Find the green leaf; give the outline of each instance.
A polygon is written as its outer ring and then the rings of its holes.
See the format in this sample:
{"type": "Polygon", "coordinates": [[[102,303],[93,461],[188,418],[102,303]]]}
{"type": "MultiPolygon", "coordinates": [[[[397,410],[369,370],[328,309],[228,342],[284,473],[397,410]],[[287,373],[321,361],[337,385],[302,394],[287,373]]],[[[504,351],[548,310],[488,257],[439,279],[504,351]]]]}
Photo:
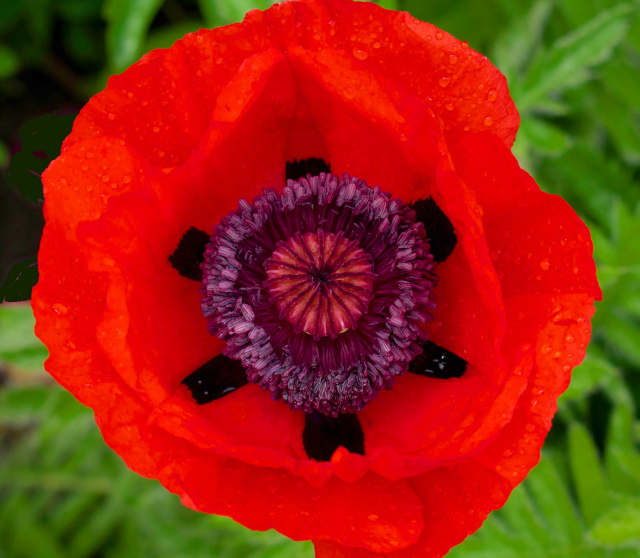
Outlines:
{"type": "Polygon", "coordinates": [[[0,423],[10,424],[14,426],[28,424],[41,417],[45,407],[50,402],[52,395],[51,390],[44,386],[18,387],[9,386],[2,390],[0,394],[0,423]]]}
{"type": "Polygon", "coordinates": [[[20,130],[19,136],[20,144],[20,150],[11,157],[7,174],[8,182],[20,195],[27,203],[43,203],[43,196],[41,176],[51,161],[60,155],[63,140],[71,131],[73,122],[77,113],[62,110],[28,120],[20,130]]]}
{"type": "Polygon", "coordinates": [[[640,192],[634,186],[629,172],[621,167],[617,161],[607,159],[602,153],[586,143],[581,143],[573,146],[556,159],[545,163],[539,170],[546,184],[552,184],[554,193],[560,194],[575,208],[603,227],[609,233],[611,224],[616,222],[613,211],[620,211],[617,206],[621,199],[633,206],[638,202],[640,192]]]}
{"type": "Polygon", "coordinates": [[[640,331],[636,325],[630,322],[624,317],[615,314],[610,311],[608,312],[602,312],[595,322],[599,334],[603,336],[609,348],[618,358],[622,358],[632,365],[636,367],[640,368],[640,331]]]}
{"type": "Polygon", "coordinates": [[[620,153],[622,158],[630,165],[640,165],[640,116],[629,108],[625,103],[620,102],[616,96],[609,92],[602,92],[597,97],[594,109],[599,119],[606,129],[620,153]]]}
{"type": "Polygon", "coordinates": [[[164,27],[151,32],[141,51],[145,53],[158,48],[169,48],[178,40],[182,38],[187,34],[197,31],[203,27],[202,21],[187,20],[173,25],[164,27]]]}
{"type": "Polygon", "coordinates": [[[8,46],[0,44],[0,79],[6,79],[16,74],[20,68],[21,63],[18,54],[8,46]]]}
{"type": "Polygon", "coordinates": [[[566,133],[556,126],[541,119],[532,116],[522,121],[519,132],[518,141],[522,140],[521,136],[525,136],[530,146],[539,152],[546,155],[555,156],[559,155],[568,149],[571,144],[571,139],[566,133]]]}
{"type": "Polygon", "coordinates": [[[587,397],[606,382],[608,377],[612,375],[617,375],[617,369],[605,359],[593,355],[588,352],[586,357],[582,364],[575,368],[572,374],[571,384],[567,390],[559,400],[559,406],[563,406],[573,402],[582,400],[587,397]]]}
{"type": "Polygon", "coordinates": [[[594,540],[607,545],[616,545],[633,541],[640,541],[640,499],[629,501],[622,505],[615,507],[604,514],[596,521],[589,533],[594,540]]]}
{"type": "Polygon", "coordinates": [[[601,13],[583,26],[559,39],[551,48],[543,52],[534,62],[522,86],[514,90],[514,98],[521,113],[536,109],[537,104],[552,92],[559,93],[570,87],[574,87],[588,80],[591,76],[590,69],[608,59],[614,47],[622,41],[628,28],[633,7],[631,4],[624,4],[601,13]]]}
{"type": "Polygon", "coordinates": [[[377,0],[376,3],[382,7],[386,9],[395,10],[399,10],[399,0],[377,0]]]}
{"type": "Polygon", "coordinates": [[[270,0],[198,0],[199,7],[207,25],[213,27],[242,21],[246,12],[252,9],[256,9],[265,10],[271,6],[270,0]]]}
{"type": "Polygon", "coordinates": [[[583,537],[582,527],[575,504],[571,499],[568,488],[550,458],[544,455],[542,459],[526,480],[524,485],[531,493],[541,514],[545,518],[547,527],[551,535],[551,540],[555,545],[559,545],[565,548],[570,548],[582,541],[583,537]]]}
{"type": "Polygon", "coordinates": [[[509,83],[523,73],[526,65],[535,51],[541,44],[542,35],[553,6],[553,0],[539,0],[531,6],[530,11],[524,16],[513,22],[499,38],[494,45],[494,54],[491,58],[494,63],[505,75],[509,83]]]}
{"type": "Polygon", "coordinates": [[[572,474],[581,511],[586,525],[591,526],[599,516],[611,506],[611,499],[608,491],[607,482],[605,478],[595,445],[588,431],[583,425],[574,422],[570,425],[568,438],[569,450],[569,456],[572,474]]]}
{"type": "Polygon", "coordinates": [[[602,67],[601,71],[602,83],[606,88],[613,92],[622,104],[630,108],[640,109],[640,97],[637,93],[640,89],[640,73],[638,69],[637,52],[633,55],[622,52],[602,67]]]}
{"type": "Polygon", "coordinates": [[[162,4],[162,0],[106,0],[103,9],[104,18],[107,22],[106,43],[107,53],[110,64],[116,73],[121,71],[137,60],[140,56],[149,26],[162,4]]]}
{"type": "Polygon", "coordinates": [[[25,259],[15,263],[11,268],[5,280],[0,287],[0,302],[22,302],[30,299],[33,287],[35,286],[39,277],[37,259],[34,255],[34,257],[25,259]]]}
{"type": "Polygon", "coordinates": [[[35,335],[34,330],[35,320],[29,304],[1,304],[0,309],[0,361],[5,361],[19,368],[27,370],[42,370],[44,361],[49,356],[46,348],[35,335]]]}

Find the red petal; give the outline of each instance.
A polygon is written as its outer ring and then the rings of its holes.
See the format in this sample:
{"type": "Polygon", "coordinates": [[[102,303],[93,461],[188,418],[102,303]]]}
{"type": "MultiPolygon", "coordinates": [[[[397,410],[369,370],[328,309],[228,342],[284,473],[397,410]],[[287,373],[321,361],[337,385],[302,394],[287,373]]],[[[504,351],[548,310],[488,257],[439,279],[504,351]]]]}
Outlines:
{"type": "Polygon", "coordinates": [[[501,279],[504,298],[524,294],[555,293],[588,293],[597,300],[601,299],[601,292],[597,283],[592,255],[593,248],[588,228],[563,199],[541,192],[531,177],[519,167],[514,157],[492,134],[484,133],[470,136],[453,147],[452,152],[458,173],[476,193],[478,202],[483,209],[487,240],[496,269],[501,279]]]}
{"type": "MultiPolygon", "coordinates": [[[[274,34],[274,43],[284,49],[295,43],[310,51],[324,50],[339,51],[350,57],[359,68],[374,76],[383,76],[421,98],[442,119],[448,140],[456,140],[471,132],[490,129],[509,146],[513,143],[519,123],[518,113],[509,95],[505,78],[485,57],[469,48],[467,44],[429,24],[420,21],[407,14],[382,9],[370,3],[341,0],[318,0],[312,1],[284,3],[265,13],[253,12],[246,18],[252,22],[265,18],[274,34]],[[290,13],[294,14],[297,26],[292,25],[290,13]]],[[[345,87],[349,86],[350,77],[344,75],[345,87]]]]}
{"type": "MultiPolygon", "coordinates": [[[[556,410],[556,399],[568,386],[571,369],[582,361],[590,335],[589,320],[593,313],[593,299],[588,295],[568,295],[556,297],[545,295],[531,295],[511,299],[507,308],[508,315],[514,317],[525,312],[523,323],[524,337],[532,341],[527,352],[535,358],[534,368],[527,388],[519,399],[512,419],[491,444],[474,456],[408,480],[424,504],[424,523],[423,534],[417,544],[402,551],[385,554],[390,558],[441,558],[451,548],[480,527],[488,513],[502,506],[513,489],[539,460],[540,450],[551,424],[551,419],[556,410]]],[[[344,546],[330,542],[315,542],[317,558],[380,558],[380,554],[344,546]]],[[[514,338],[521,335],[510,335],[506,341],[512,351],[518,343],[514,338]]]]}

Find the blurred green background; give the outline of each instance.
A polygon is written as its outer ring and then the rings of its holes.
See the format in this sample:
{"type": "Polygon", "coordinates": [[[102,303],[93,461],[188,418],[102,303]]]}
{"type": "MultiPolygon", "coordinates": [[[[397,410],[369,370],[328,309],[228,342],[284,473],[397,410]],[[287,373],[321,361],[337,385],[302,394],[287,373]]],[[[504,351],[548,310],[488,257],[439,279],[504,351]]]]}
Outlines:
{"type": "MultiPolygon", "coordinates": [[[[562,399],[539,466],[483,528],[448,555],[455,558],[576,557],[640,557],[640,423],[637,410],[640,400],[640,3],[611,0],[446,0],[380,0],[383,7],[407,11],[446,30],[489,57],[506,75],[523,121],[514,149],[521,163],[547,191],[564,195],[591,228],[604,298],[594,318],[594,337],[585,363],[575,371],[573,383],[562,399]]],[[[249,557],[254,558],[312,557],[311,543],[294,543],[274,532],[253,533],[229,520],[190,512],[155,482],[132,474],[102,442],[91,413],[51,381],[41,367],[47,351],[32,334],[33,320],[28,304],[0,304],[0,558],[170,557],[175,558],[249,557]]],[[[0,5],[0,166],[4,167],[0,214],[2,279],[13,261],[34,256],[42,223],[38,175],[59,152],[60,141],[68,132],[75,112],[115,74],[152,48],[167,47],[187,32],[241,20],[247,9],[269,7],[266,0],[1,0],[0,5]],[[46,132],[37,116],[62,110],[46,132]],[[15,190],[19,177],[33,177],[32,189],[15,190]],[[8,242],[9,229],[21,235],[8,242]]]]}

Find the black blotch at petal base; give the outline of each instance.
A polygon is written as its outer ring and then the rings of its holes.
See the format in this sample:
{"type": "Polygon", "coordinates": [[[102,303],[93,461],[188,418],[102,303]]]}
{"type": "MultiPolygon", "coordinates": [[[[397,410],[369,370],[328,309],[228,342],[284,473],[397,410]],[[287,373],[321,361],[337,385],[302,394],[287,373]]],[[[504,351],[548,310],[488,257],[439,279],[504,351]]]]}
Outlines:
{"type": "Polygon", "coordinates": [[[199,265],[204,261],[204,253],[206,245],[210,240],[210,236],[205,232],[191,226],[183,236],[178,246],[168,259],[172,266],[184,277],[197,281],[202,281],[203,273],[199,265]]]}
{"type": "Polygon", "coordinates": [[[198,404],[202,405],[223,397],[248,383],[245,370],[240,361],[229,358],[221,354],[209,361],[185,378],[182,382],[191,392],[193,397],[198,404]]]}
{"type": "Polygon", "coordinates": [[[453,353],[439,346],[431,341],[426,341],[423,345],[423,353],[412,360],[409,366],[409,371],[416,374],[423,376],[441,379],[459,378],[464,374],[467,368],[467,362],[453,353]]]}
{"type": "Polygon", "coordinates": [[[334,452],[339,446],[343,446],[352,453],[364,455],[364,434],[356,414],[341,414],[335,418],[316,412],[306,414],[305,427],[303,433],[303,444],[308,457],[319,461],[330,461],[334,452]]]}
{"type": "Polygon", "coordinates": [[[330,173],[331,171],[330,165],[322,159],[313,157],[299,160],[295,159],[292,163],[287,161],[285,171],[287,181],[290,179],[296,181],[310,174],[313,176],[323,173],[330,173]]]}
{"type": "Polygon", "coordinates": [[[440,263],[446,260],[453,251],[457,243],[457,238],[452,223],[442,211],[431,197],[424,199],[420,199],[410,205],[416,213],[416,221],[422,222],[425,228],[430,245],[430,250],[436,262],[440,263]]]}

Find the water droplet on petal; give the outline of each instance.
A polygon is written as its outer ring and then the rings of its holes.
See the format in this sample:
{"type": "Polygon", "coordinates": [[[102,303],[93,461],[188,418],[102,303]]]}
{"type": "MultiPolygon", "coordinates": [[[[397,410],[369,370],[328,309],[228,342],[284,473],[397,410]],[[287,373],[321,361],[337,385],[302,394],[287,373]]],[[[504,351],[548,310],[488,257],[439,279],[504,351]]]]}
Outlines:
{"type": "Polygon", "coordinates": [[[542,270],[547,271],[550,269],[550,263],[549,259],[545,259],[541,261],[539,265],[542,270]]]}
{"type": "Polygon", "coordinates": [[[492,117],[488,116],[484,119],[484,125],[487,126],[491,126],[493,122],[493,121],[492,117]]]}
{"type": "Polygon", "coordinates": [[[487,97],[486,97],[488,101],[493,102],[497,99],[497,93],[495,89],[491,89],[487,94],[487,97]]]}
{"type": "Polygon", "coordinates": [[[55,303],[52,307],[55,312],[59,315],[65,315],[69,312],[68,311],[67,307],[59,303],[55,303]]]}
{"type": "Polygon", "coordinates": [[[457,63],[458,59],[459,58],[455,55],[450,55],[449,59],[449,63],[452,64],[452,65],[457,63]]]}
{"type": "Polygon", "coordinates": [[[364,60],[368,57],[368,53],[364,50],[358,49],[353,49],[353,54],[356,58],[360,60],[364,60]]]}
{"type": "Polygon", "coordinates": [[[444,88],[448,86],[450,84],[451,80],[451,78],[447,76],[444,76],[440,78],[438,82],[439,86],[444,88]]]}
{"type": "Polygon", "coordinates": [[[448,103],[445,108],[449,111],[452,111],[454,109],[454,105],[452,103],[448,103]]]}
{"type": "Polygon", "coordinates": [[[440,31],[439,30],[436,34],[436,39],[441,40],[443,37],[443,33],[440,31]]]}

